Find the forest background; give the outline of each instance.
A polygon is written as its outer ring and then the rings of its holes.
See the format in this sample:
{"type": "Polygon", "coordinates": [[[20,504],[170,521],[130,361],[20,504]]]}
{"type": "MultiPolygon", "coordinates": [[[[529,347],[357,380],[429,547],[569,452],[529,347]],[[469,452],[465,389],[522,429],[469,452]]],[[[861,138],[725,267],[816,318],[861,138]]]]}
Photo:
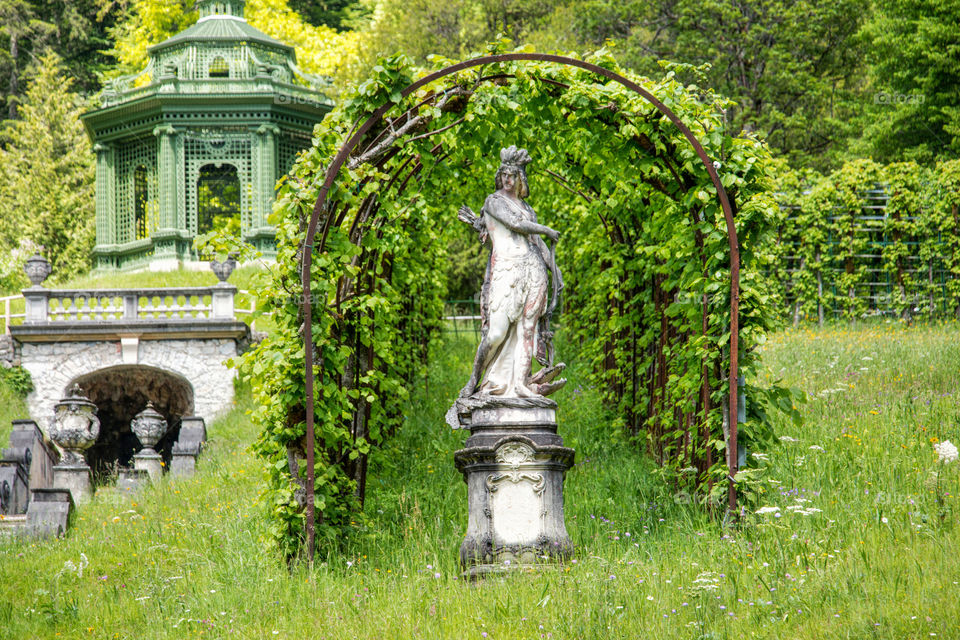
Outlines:
{"type": "MultiPolygon", "coordinates": [[[[541,51],[582,52],[609,46],[623,65],[655,78],[671,71],[684,80],[728,97],[730,133],[753,131],[767,141],[774,153],[800,174],[826,173],[857,157],[884,162],[913,161],[929,167],[960,154],[960,0],[839,0],[835,2],[754,0],[248,0],[247,21],[269,34],[296,46],[299,65],[306,71],[329,77],[332,98],[367,75],[379,57],[400,51],[423,64],[430,55],[460,58],[503,36],[541,51]]],[[[78,116],[93,105],[104,80],[142,69],[148,48],[190,25],[196,18],[192,0],[0,0],[0,250],[0,288],[19,286],[19,256],[33,249],[28,240],[45,246],[57,272],[66,278],[87,270],[93,241],[94,157],[78,116]]],[[[472,267],[475,259],[454,262],[472,267]]]]}

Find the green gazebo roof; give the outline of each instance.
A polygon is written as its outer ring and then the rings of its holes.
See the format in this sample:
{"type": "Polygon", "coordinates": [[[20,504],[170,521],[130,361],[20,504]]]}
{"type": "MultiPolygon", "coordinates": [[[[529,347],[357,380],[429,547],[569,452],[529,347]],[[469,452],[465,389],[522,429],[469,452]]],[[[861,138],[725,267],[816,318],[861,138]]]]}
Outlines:
{"type": "Polygon", "coordinates": [[[243,16],[244,0],[198,0],[197,5],[201,15],[196,24],[164,41],[147,49],[151,55],[169,47],[196,42],[220,42],[237,41],[254,42],[268,47],[280,49],[293,53],[293,47],[271,37],[248,24],[243,16]]]}
{"type": "MultiPolygon", "coordinates": [[[[272,103],[272,110],[284,109],[298,112],[310,122],[318,122],[333,104],[321,91],[330,84],[327,79],[304,73],[297,67],[294,48],[271,37],[248,24],[244,17],[244,0],[197,0],[198,22],[187,29],[148,49],[149,62],[141,72],[109,81],[100,95],[100,108],[84,115],[83,119],[94,141],[123,134],[116,126],[119,122],[142,121],[144,127],[152,129],[157,123],[147,123],[145,110],[160,109],[166,112],[187,110],[215,125],[225,123],[215,112],[227,109],[233,113],[239,104],[246,104],[261,114],[265,103],[272,103]]],[[[181,117],[182,124],[195,124],[195,118],[184,113],[181,117]]]]}

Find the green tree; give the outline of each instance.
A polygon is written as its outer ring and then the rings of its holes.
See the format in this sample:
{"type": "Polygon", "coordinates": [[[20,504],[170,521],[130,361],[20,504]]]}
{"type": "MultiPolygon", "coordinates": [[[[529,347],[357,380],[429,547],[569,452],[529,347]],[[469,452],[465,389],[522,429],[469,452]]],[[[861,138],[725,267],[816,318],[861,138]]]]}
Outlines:
{"type": "Polygon", "coordinates": [[[461,57],[472,51],[482,50],[484,44],[504,35],[518,42],[531,41],[544,49],[557,49],[557,37],[546,27],[556,9],[556,3],[545,0],[364,0],[370,19],[361,27],[368,36],[364,41],[366,67],[374,66],[376,58],[401,52],[422,64],[432,54],[448,57],[461,57]]]}
{"type": "Polygon", "coordinates": [[[752,131],[761,134],[773,148],[795,162],[823,166],[834,163],[846,147],[846,141],[855,134],[854,120],[862,109],[860,95],[863,47],[857,33],[870,9],[870,0],[841,0],[829,4],[806,0],[663,0],[653,3],[590,0],[567,4],[572,32],[578,41],[598,46],[609,37],[617,42],[627,64],[642,73],[655,73],[657,60],[672,60],[698,68],[678,68],[680,78],[711,88],[737,103],[726,112],[734,131],[752,131]]]}
{"type": "Polygon", "coordinates": [[[343,29],[346,25],[364,12],[360,0],[289,0],[290,8],[300,14],[306,21],[315,26],[323,25],[336,29],[343,29]]]}
{"type": "Polygon", "coordinates": [[[907,160],[929,163],[939,156],[956,158],[960,148],[960,9],[958,0],[877,0],[875,16],[863,30],[870,45],[870,75],[873,91],[869,101],[870,111],[859,151],[884,161],[907,160]]]}
{"type": "Polygon", "coordinates": [[[8,122],[2,133],[3,148],[0,152],[0,245],[6,250],[20,246],[20,240],[25,238],[43,246],[57,277],[64,278],[88,270],[94,237],[94,163],[89,142],[78,117],[84,109],[76,94],[72,92],[72,81],[66,76],[61,58],[51,51],[39,58],[36,75],[28,82],[23,102],[20,106],[20,119],[8,122]]]}
{"type": "Polygon", "coordinates": [[[401,51],[422,62],[431,52],[450,57],[460,56],[503,34],[519,42],[527,42],[544,51],[596,50],[612,40],[624,65],[651,78],[661,75],[660,59],[682,63],[673,69],[683,81],[710,88],[735,101],[726,114],[734,132],[756,132],[792,161],[825,168],[839,162],[849,140],[859,134],[858,116],[863,112],[862,86],[865,73],[860,29],[870,10],[870,0],[841,0],[834,2],[771,0],[558,0],[367,0],[373,8],[368,51],[375,56],[401,51]]]}
{"type": "Polygon", "coordinates": [[[103,0],[0,0],[0,102],[8,118],[16,117],[18,101],[21,97],[23,76],[30,73],[30,66],[50,47],[62,57],[63,64],[80,92],[92,92],[99,87],[98,75],[106,70],[109,60],[107,51],[111,46],[106,32],[120,13],[120,7],[103,0]]]}

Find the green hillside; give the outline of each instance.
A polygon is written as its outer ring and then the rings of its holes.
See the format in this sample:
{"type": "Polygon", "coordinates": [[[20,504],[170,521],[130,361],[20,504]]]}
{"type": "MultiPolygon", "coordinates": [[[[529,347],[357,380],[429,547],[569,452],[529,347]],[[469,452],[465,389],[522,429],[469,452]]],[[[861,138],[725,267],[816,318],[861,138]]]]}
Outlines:
{"type": "Polygon", "coordinates": [[[443,414],[469,368],[472,340],[453,340],[435,350],[427,389],[413,389],[407,424],[371,475],[366,513],[369,522],[339,555],[288,570],[269,547],[260,467],[246,448],[256,436],[245,417],[250,395],[241,387],[234,411],[210,425],[210,444],[193,479],[164,481],[134,497],[102,489],[93,503],[81,509],[63,541],[0,541],[0,626],[9,638],[630,638],[643,637],[710,638],[955,637],[960,560],[948,550],[960,545],[955,497],[960,490],[959,464],[937,465],[933,442],[960,437],[960,413],[955,396],[960,353],[956,324],[908,328],[893,323],[849,329],[837,328],[776,334],[765,348],[766,376],[779,377],[807,393],[804,428],[782,425],[783,441],[769,456],[763,514],[746,514],[741,530],[723,529],[656,477],[653,466],[608,428],[593,390],[582,387],[577,364],[560,396],[560,429],[578,458],[566,481],[566,523],[578,550],[575,562],[536,574],[519,573],[470,585],[461,578],[455,561],[466,518],[466,487],[453,467],[452,454],[465,437],[443,425],[443,414]]]}

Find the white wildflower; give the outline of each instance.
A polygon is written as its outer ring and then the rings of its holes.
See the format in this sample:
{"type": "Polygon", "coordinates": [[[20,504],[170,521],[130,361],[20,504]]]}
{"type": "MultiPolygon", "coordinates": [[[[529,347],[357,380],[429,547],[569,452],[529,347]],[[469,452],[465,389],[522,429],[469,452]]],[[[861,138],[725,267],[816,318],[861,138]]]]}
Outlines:
{"type": "Polygon", "coordinates": [[[934,448],[938,456],[940,462],[949,463],[958,459],[958,450],[956,446],[949,441],[945,441],[941,443],[934,444],[934,448]]]}
{"type": "Polygon", "coordinates": [[[789,436],[780,436],[779,440],[782,442],[789,443],[794,443],[800,441],[796,439],[789,436]]]}
{"type": "Polygon", "coordinates": [[[810,450],[819,451],[824,451],[824,448],[818,445],[813,445],[809,447],[810,450]]]}
{"type": "Polygon", "coordinates": [[[768,461],[768,454],[756,452],[755,452],[750,455],[754,458],[761,461],[768,461]]]}
{"type": "Polygon", "coordinates": [[[780,511],[779,507],[775,506],[765,506],[758,509],[755,513],[760,514],[764,514],[775,513],[780,511]]]}
{"type": "Polygon", "coordinates": [[[58,572],[57,577],[61,576],[67,572],[77,574],[78,577],[83,578],[83,569],[89,565],[89,561],[86,555],[81,552],[79,562],[76,564],[70,560],[65,561],[63,568],[58,572]]]}
{"type": "Polygon", "coordinates": [[[702,572],[693,581],[691,587],[692,591],[711,591],[719,589],[719,578],[712,572],[702,572]]]}

